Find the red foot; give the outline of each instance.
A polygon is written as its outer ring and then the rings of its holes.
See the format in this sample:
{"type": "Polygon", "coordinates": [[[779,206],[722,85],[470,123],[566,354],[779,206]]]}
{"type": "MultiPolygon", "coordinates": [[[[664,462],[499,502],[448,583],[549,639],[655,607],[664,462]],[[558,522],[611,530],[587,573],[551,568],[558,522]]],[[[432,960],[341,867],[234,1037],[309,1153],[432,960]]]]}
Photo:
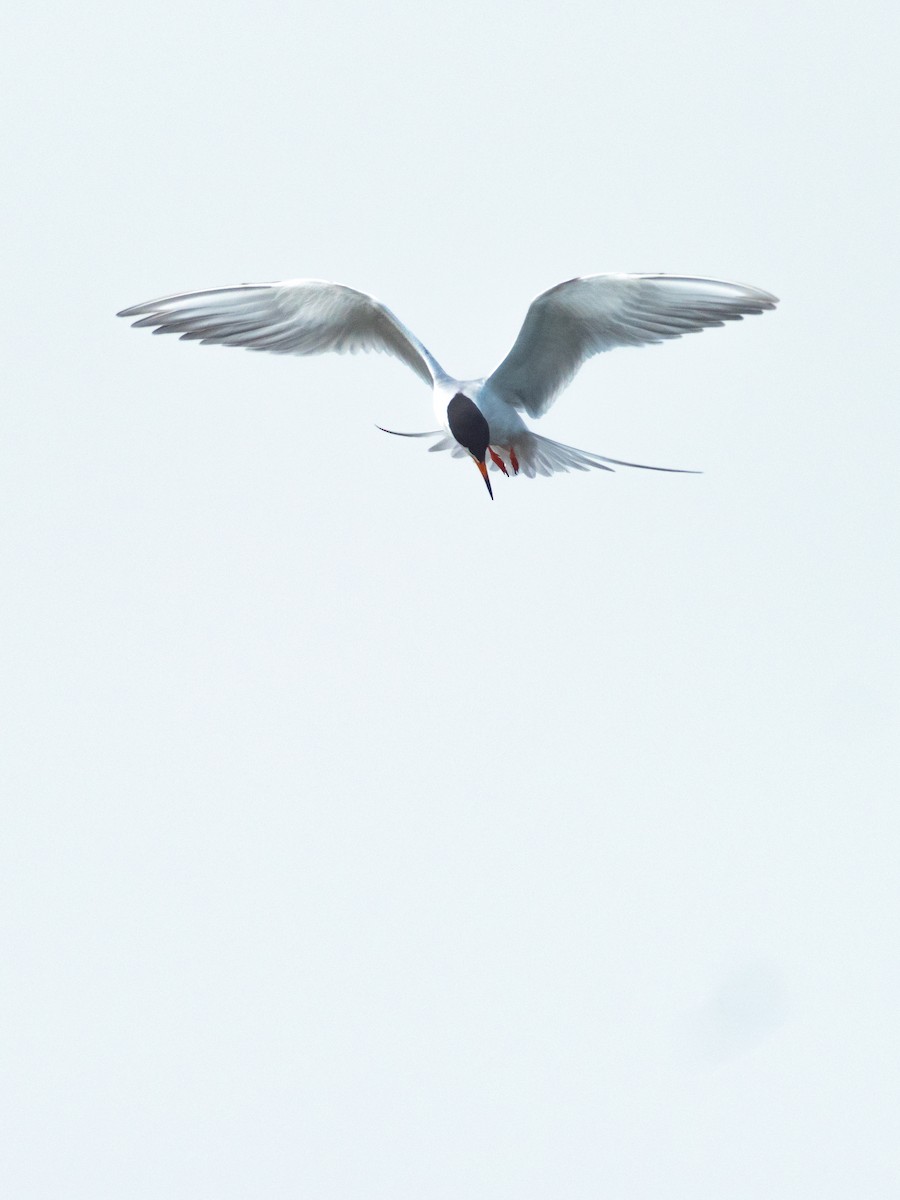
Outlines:
{"type": "Polygon", "coordinates": [[[519,463],[514,450],[511,446],[509,452],[510,461],[514,474],[518,474],[519,470],[519,463]]]}
{"type": "Polygon", "coordinates": [[[489,453],[492,460],[497,467],[502,471],[504,475],[508,476],[508,471],[502,459],[495,453],[493,449],[489,447],[489,453]]]}

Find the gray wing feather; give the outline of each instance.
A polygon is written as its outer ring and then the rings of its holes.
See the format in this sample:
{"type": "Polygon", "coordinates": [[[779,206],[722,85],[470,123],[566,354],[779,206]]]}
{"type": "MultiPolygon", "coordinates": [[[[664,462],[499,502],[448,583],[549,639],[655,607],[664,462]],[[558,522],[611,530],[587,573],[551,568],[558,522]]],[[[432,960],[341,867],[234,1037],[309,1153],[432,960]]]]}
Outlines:
{"type": "Polygon", "coordinates": [[[638,346],[655,343],[775,308],[777,298],[755,287],[718,280],[664,275],[605,274],[569,280],[538,296],[532,303],[512,350],[489,378],[490,387],[504,400],[535,418],[543,415],[589,357],[620,346],[638,346]]]}
{"type": "Polygon", "coordinates": [[[116,314],[121,317],[139,317],[134,323],[136,327],[153,327],[154,334],[178,334],[182,340],[195,340],[281,354],[306,355],[332,352],[384,351],[403,361],[428,385],[444,373],[434,358],[389,309],[371,296],[340,284],[316,280],[294,280],[268,284],[251,284],[174,295],[137,305],[116,314]]]}

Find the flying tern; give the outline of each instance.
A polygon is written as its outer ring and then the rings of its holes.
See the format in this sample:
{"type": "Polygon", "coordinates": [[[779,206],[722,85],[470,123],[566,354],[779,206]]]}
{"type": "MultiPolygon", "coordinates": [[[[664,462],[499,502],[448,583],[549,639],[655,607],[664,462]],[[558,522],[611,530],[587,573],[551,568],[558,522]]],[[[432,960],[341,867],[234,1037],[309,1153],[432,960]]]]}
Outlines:
{"type": "Polygon", "coordinates": [[[679,473],[691,472],[623,461],[580,450],[534,433],[521,416],[542,417],[589,357],[617,347],[647,345],[772,309],[778,299],[755,287],[713,279],[662,274],[602,274],[569,279],[534,298],[512,349],[489,377],[473,380],[452,378],[419,340],[376,298],[347,286],[327,281],[303,279],[264,284],[248,284],[173,295],[129,307],[118,314],[157,334],[176,333],[183,339],[300,356],[327,352],[382,351],[401,359],[431,390],[439,429],[422,433],[395,433],[399,436],[433,438],[432,451],[449,450],[454,457],[470,457],[477,466],[493,499],[489,470],[528,477],[593,468],[611,471],[615,465],[679,473]]]}

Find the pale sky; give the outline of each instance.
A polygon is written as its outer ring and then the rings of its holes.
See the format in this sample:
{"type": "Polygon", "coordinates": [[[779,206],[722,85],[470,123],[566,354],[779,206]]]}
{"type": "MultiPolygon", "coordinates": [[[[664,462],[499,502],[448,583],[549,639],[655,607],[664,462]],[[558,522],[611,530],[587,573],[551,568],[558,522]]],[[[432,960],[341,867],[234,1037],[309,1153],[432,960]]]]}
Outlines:
{"type": "Polygon", "coordinates": [[[900,1168],[897,434],[898,25],[894,4],[555,4],[173,3],[75,6],[52,2],[15,11],[0,47],[7,108],[3,439],[0,919],[0,1192],[17,1200],[598,1200],[877,1200],[895,1195],[900,1168]],[[113,318],[119,308],[170,292],[299,276],[334,279],[376,294],[460,377],[486,375],[507,352],[533,295],[572,275],[621,270],[700,274],[748,282],[782,297],[777,312],[644,351],[620,350],[590,362],[538,431],[603,455],[704,470],[700,477],[624,472],[494,481],[493,505],[472,466],[376,430],[433,428],[429,392],[404,365],[382,356],[281,358],[155,339],[113,318]]]}

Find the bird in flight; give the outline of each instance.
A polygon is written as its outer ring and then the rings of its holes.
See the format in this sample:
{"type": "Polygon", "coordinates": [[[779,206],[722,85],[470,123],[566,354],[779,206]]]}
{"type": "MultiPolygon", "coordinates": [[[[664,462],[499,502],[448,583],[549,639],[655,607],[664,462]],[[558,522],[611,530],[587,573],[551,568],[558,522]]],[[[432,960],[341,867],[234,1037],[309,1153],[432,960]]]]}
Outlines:
{"type": "Polygon", "coordinates": [[[267,284],[248,284],[173,295],[127,308],[118,314],[157,334],[176,333],[183,339],[300,356],[327,352],[382,351],[402,360],[431,388],[438,430],[396,435],[436,439],[428,449],[473,459],[493,499],[489,468],[508,476],[549,475],[559,471],[629,467],[678,473],[694,473],[619,460],[580,450],[534,433],[522,418],[543,416],[589,357],[618,347],[651,344],[775,308],[777,298],[755,287],[713,279],[660,274],[605,274],[569,279],[534,298],[512,349],[489,377],[462,381],[449,375],[426,348],[387,307],[370,295],[334,282],[301,279],[267,284]]]}

